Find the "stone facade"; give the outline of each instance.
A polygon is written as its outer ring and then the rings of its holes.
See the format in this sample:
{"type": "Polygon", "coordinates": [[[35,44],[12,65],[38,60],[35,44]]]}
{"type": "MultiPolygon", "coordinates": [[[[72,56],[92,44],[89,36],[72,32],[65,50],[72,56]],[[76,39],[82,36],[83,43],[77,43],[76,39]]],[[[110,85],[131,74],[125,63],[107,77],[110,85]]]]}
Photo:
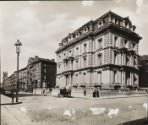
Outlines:
{"type": "Polygon", "coordinates": [[[60,42],[58,50],[56,51],[57,57],[57,70],[56,85],[60,87],[67,86],[89,86],[87,87],[99,86],[103,88],[125,87],[138,87],[139,82],[138,67],[137,60],[138,62],[138,43],[141,38],[138,34],[134,32],[136,27],[131,22],[128,17],[124,18],[112,12],[108,12],[99,18],[94,21],[90,21],[72,33],[71,33],[60,42]]]}

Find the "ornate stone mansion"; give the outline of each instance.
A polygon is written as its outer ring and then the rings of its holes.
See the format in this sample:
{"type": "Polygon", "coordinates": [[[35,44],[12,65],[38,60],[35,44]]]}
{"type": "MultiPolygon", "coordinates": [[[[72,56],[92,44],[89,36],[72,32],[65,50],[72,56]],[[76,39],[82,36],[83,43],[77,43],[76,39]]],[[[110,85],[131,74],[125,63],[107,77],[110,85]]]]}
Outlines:
{"type": "Polygon", "coordinates": [[[138,62],[138,45],[141,38],[135,31],[136,27],[132,23],[128,17],[122,17],[110,11],[97,19],[93,21],[88,22],[75,31],[71,33],[66,37],[59,43],[59,47],[56,52],[57,56],[57,69],[56,86],[70,86],[77,87],[81,86],[92,87],[96,86],[104,88],[113,88],[117,87],[121,88],[132,87],[139,87],[138,62]]]}

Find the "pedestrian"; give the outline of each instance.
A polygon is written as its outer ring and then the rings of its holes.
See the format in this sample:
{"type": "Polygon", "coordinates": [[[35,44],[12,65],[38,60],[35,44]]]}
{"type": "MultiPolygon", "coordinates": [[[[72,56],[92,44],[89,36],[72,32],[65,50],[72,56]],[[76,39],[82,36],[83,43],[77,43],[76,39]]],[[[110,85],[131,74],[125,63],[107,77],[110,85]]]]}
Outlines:
{"type": "Polygon", "coordinates": [[[83,92],[84,96],[86,96],[86,87],[84,87],[84,91],[83,92]]]}
{"type": "Polygon", "coordinates": [[[14,103],[14,91],[12,89],[11,91],[12,103],[14,103]]]}
{"type": "Polygon", "coordinates": [[[96,92],[96,97],[99,97],[99,91],[97,87],[96,92]]]}
{"type": "Polygon", "coordinates": [[[93,97],[96,97],[95,88],[93,88],[93,97]]]}
{"type": "Polygon", "coordinates": [[[49,88],[49,92],[51,95],[52,89],[52,88],[49,88]]]}
{"type": "Polygon", "coordinates": [[[43,94],[45,97],[45,89],[43,89],[43,94]]]}
{"type": "Polygon", "coordinates": [[[63,90],[64,89],[60,88],[60,92],[59,97],[63,95],[63,90]]]}

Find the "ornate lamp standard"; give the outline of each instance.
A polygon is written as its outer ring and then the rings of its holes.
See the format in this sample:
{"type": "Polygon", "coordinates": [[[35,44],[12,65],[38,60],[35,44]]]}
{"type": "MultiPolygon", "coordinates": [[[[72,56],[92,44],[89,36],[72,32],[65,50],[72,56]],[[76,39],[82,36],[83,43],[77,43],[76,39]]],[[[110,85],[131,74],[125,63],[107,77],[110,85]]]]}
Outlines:
{"type": "Polygon", "coordinates": [[[17,74],[16,78],[17,82],[16,91],[16,102],[18,102],[18,98],[19,86],[19,60],[20,50],[20,46],[22,46],[22,44],[18,39],[15,44],[16,48],[17,58],[17,74]]]}

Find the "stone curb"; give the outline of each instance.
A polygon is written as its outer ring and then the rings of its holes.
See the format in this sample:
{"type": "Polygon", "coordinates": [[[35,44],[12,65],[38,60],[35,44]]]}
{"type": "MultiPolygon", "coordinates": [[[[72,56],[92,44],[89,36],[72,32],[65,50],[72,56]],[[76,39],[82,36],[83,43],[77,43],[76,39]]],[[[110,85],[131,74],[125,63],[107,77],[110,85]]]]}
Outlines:
{"type": "Polygon", "coordinates": [[[125,96],[120,96],[114,97],[116,96],[108,97],[103,97],[95,98],[81,97],[72,97],[74,98],[87,99],[95,100],[96,99],[100,100],[107,99],[115,99],[122,98],[126,98],[139,97],[148,96],[146,94],[144,95],[139,95],[125,96]]]}
{"type": "Polygon", "coordinates": [[[16,103],[4,103],[0,104],[1,105],[12,105],[21,104],[23,102],[18,102],[16,103]]]}

